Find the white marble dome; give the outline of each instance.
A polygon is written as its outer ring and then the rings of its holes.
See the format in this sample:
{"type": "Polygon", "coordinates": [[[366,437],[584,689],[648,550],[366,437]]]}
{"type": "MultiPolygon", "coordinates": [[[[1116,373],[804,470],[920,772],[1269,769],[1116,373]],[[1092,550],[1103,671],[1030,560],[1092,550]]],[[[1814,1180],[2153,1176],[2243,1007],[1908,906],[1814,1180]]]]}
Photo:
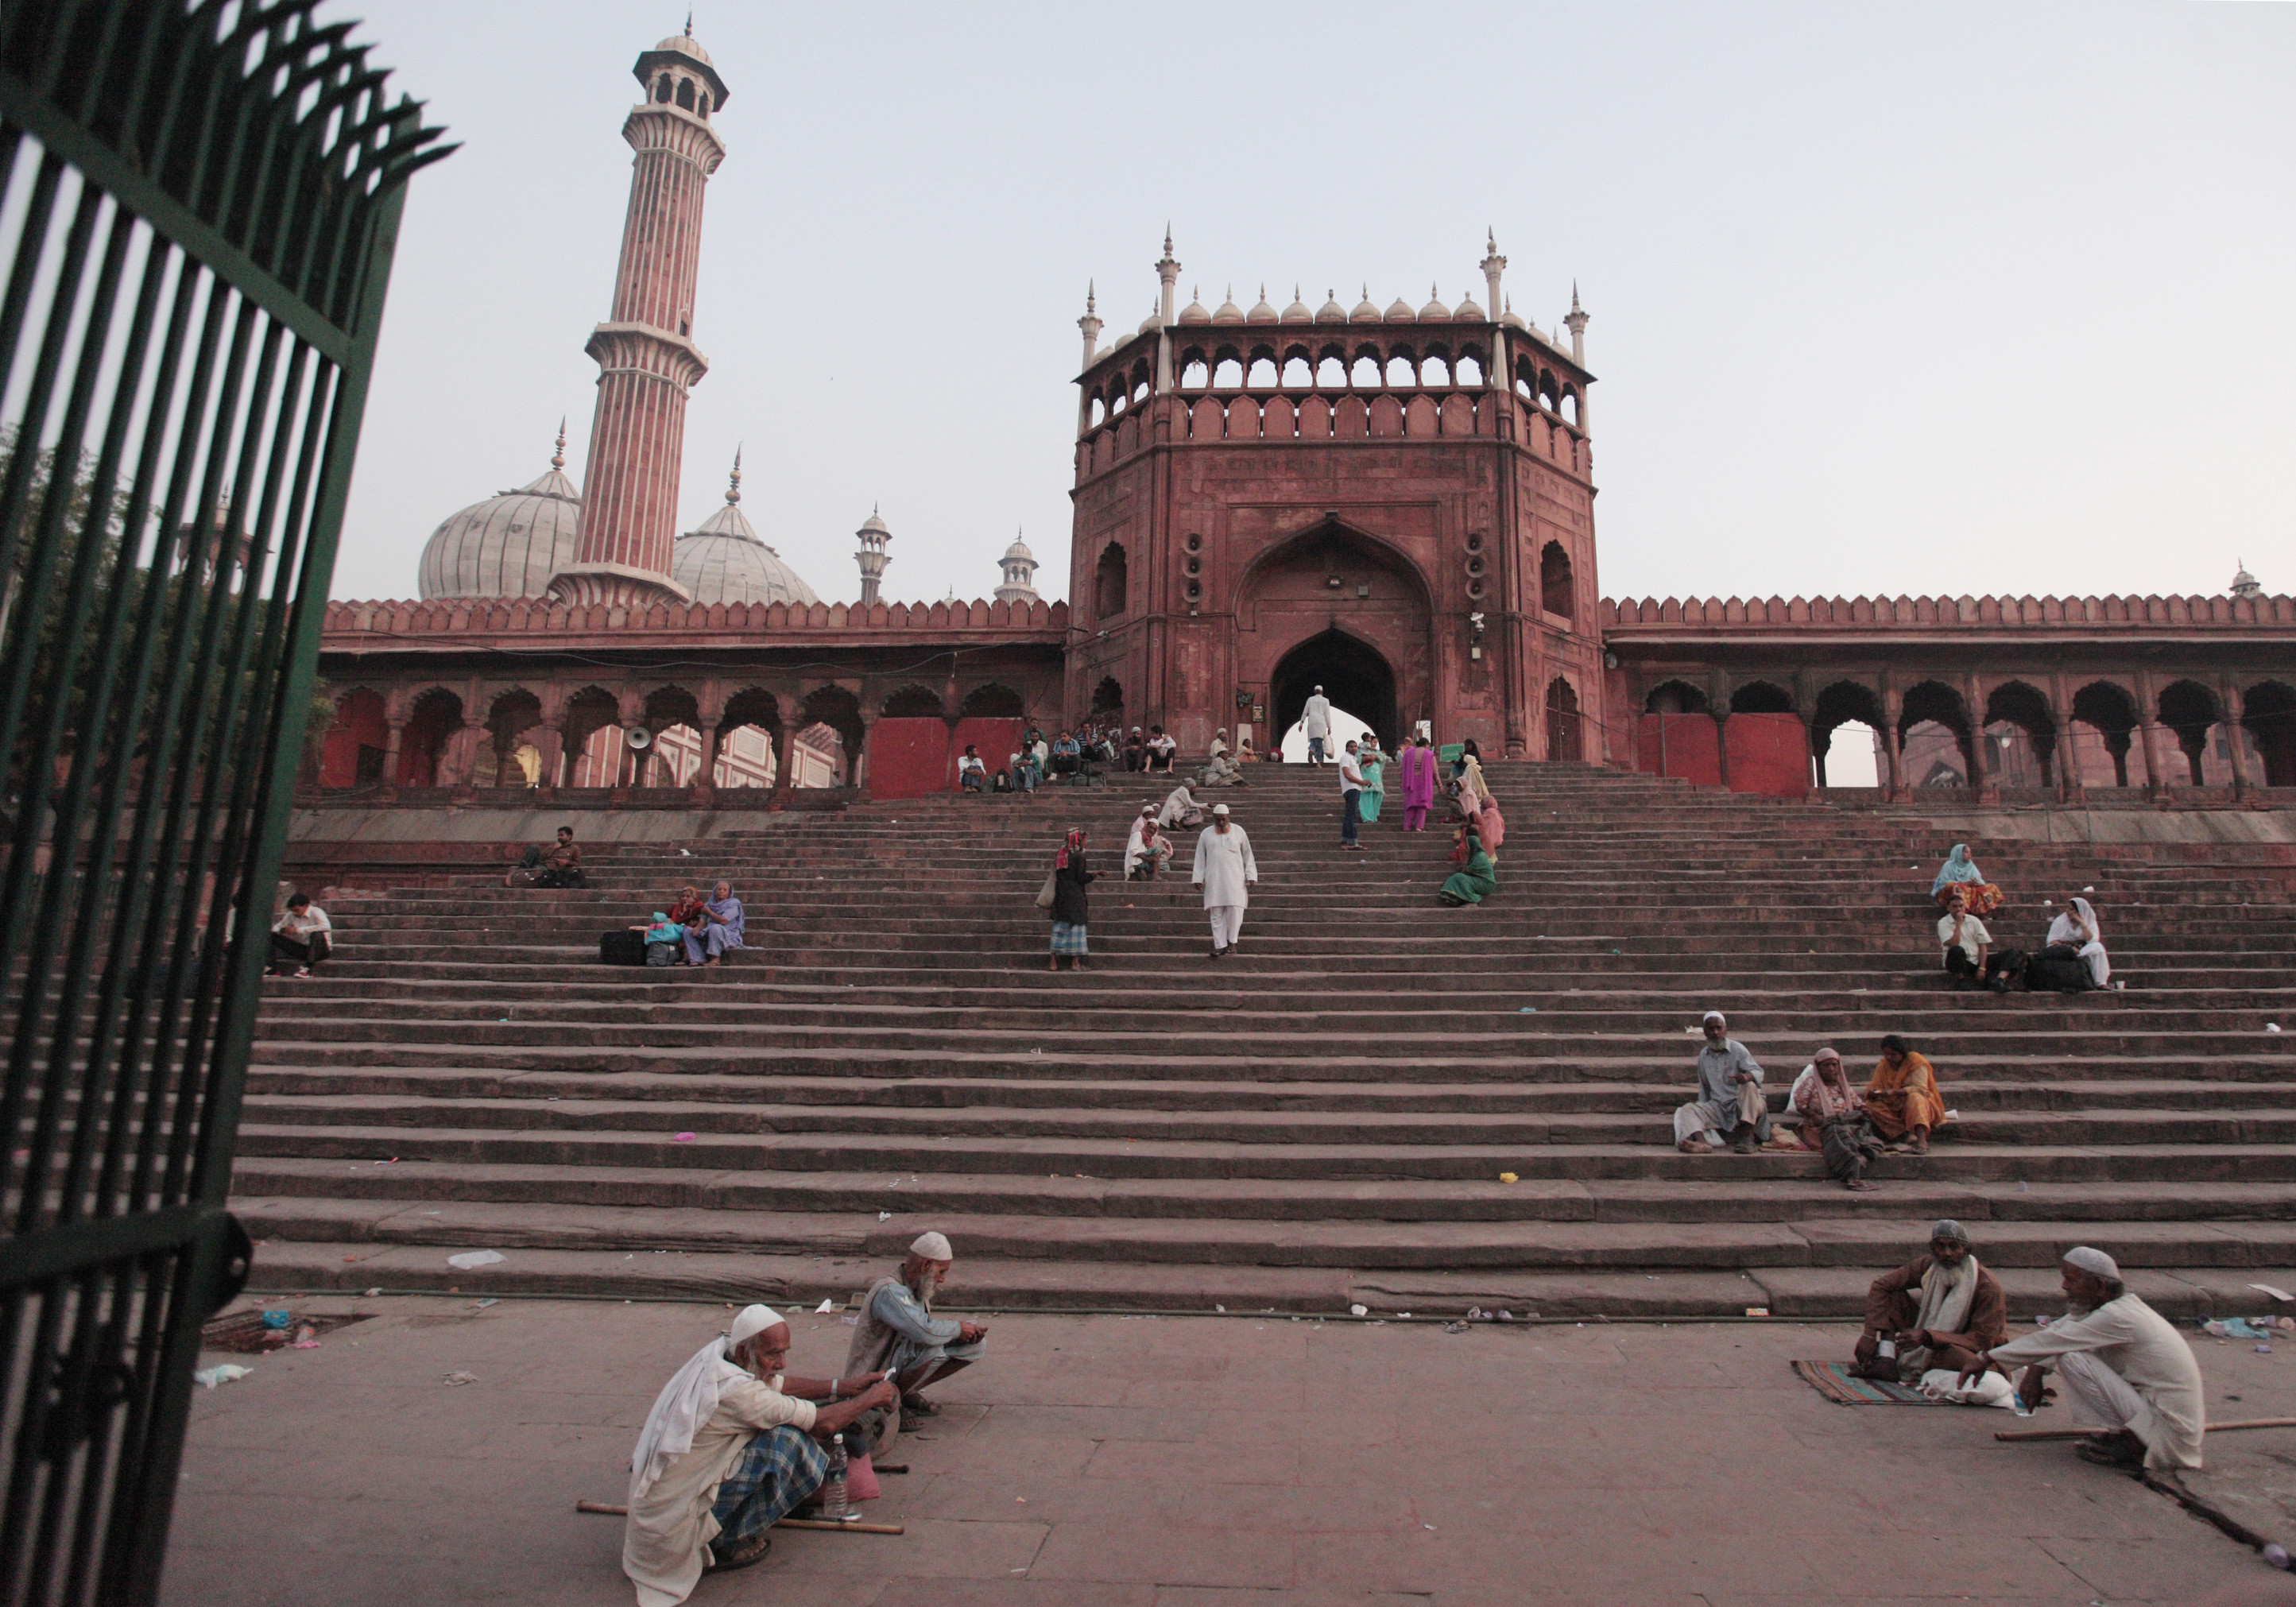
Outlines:
{"type": "Polygon", "coordinates": [[[688,591],[697,604],[780,603],[808,606],[818,601],[816,594],[758,536],[739,507],[738,461],[725,504],[693,530],[680,536],[672,547],[671,578],[688,591]]]}
{"type": "Polygon", "coordinates": [[[423,598],[540,596],[554,570],[575,560],[581,502],[579,491],[562,472],[563,438],[551,468],[533,482],[462,509],[439,524],[425,545],[418,570],[419,597],[423,598]]]}

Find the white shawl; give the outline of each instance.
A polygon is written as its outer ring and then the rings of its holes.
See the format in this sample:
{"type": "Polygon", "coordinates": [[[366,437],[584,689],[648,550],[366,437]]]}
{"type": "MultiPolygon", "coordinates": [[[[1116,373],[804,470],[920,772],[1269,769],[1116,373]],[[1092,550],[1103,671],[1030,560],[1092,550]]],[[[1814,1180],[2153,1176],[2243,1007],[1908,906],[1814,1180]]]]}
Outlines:
{"type": "Polygon", "coordinates": [[[2085,898],[2076,897],[2072,901],[2074,912],[2059,914],[2052,922],[2046,940],[2052,944],[2064,943],[2083,946],[2091,942],[2102,943],[2101,927],[2093,906],[2085,898]],[[2085,930],[2085,935],[2076,935],[2076,922],[2085,930]]]}
{"type": "Polygon", "coordinates": [[[656,1398],[633,1453],[629,1502],[635,1505],[673,1462],[691,1449],[697,1431],[714,1412],[726,1388],[752,1377],[750,1372],[726,1358],[727,1340],[722,1335],[710,1340],[671,1377],[656,1398]]]}

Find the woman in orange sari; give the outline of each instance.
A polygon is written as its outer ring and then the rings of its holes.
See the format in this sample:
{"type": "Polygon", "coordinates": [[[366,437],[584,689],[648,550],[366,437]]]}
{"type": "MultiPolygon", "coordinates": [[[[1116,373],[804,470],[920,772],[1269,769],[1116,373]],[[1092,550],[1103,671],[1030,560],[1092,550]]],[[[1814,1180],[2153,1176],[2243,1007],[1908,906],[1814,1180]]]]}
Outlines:
{"type": "Polygon", "coordinates": [[[1911,1050],[1901,1037],[1892,1034],[1881,1039],[1881,1057],[1863,1096],[1866,1112],[1876,1129],[1895,1144],[1901,1141],[1913,1154],[1927,1154],[1930,1134],[1944,1122],[1945,1108],[1932,1064],[1923,1055],[1911,1050]]]}

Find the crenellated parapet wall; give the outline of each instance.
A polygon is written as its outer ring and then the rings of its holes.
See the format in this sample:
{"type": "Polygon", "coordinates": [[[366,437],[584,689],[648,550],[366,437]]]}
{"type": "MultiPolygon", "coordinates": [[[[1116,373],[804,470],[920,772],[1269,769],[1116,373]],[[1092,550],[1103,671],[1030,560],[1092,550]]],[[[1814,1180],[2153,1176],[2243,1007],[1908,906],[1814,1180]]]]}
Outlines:
{"type": "Polygon", "coordinates": [[[1070,619],[1067,603],[980,601],[854,605],[840,603],[658,603],[641,609],[621,604],[564,604],[540,598],[444,598],[427,601],[347,601],[329,603],[323,628],[323,652],[485,646],[485,638],[509,637],[535,647],[565,645],[583,637],[650,648],[701,637],[726,638],[725,645],[772,646],[778,636],[813,640],[834,635],[842,645],[870,645],[883,638],[918,640],[988,635],[999,641],[1063,642],[1070,619]]]}
{"type": "Polygon", "coordinates": [[[1604,630],[1641,627],[1866,627],[1945,628],[2064,626],[2088,635],[2119,627],[2296,626],[2296,596],[2144,596],[2090,597],[1903,597],[1603,600],[1600,619],[1604,630]]]}

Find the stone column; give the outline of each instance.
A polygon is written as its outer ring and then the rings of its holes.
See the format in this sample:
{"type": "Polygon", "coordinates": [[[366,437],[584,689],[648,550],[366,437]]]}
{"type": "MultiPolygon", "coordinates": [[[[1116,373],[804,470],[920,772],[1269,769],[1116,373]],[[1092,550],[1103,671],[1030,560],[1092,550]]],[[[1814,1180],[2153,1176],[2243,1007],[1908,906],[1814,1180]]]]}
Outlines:
{"type": "Polygon", "coordinates": [[[1902,716],[1903,693],[1885,680],[1882,688],[1884,727],[1881,734],[1887,761],[1886,786],[1888,796],[1895,801],[1905,797],[1906,787],[1903,776],[1900,723],[1902,716]]]}
{"type": "Polygon", "coordinates": [[[439,786],[456,787],[470,785],[475,767],[475,758],[480,741],[492,735],[482,725],[466,723],[450,735],[442,749],[436,782],[439,786]]]}
{"type": "Polygon", "coordinates": [[[2251,790],[2243,750],[2244,726],[2240,723],[2238,693],[2232,677],[2225,676],[2219,679],[2218,690],[2222,719],[2227,740],[2235,797],[2244,798],[2251,790]]]}
{"type": "Polygon", "coordinates": [[[867,783],[870,740],[876,717],[864,711],[859,717],[862,729],[861,742],[857,751],[849,755],[848,763],[849,784],[857,788],[865,788],[867,783]]]}
{"type": "Polygon", "coordinates": [[[1998,785],[1997,772],[1992,761],[1985,729],[1985,709],[1977,676],[1972,672],[1963,676],[1963,694],[1970,727],[1966,753],[1972,794],[1981,801],[1997,801],[1998,785]]]}
{"type": "Polygon", "coordinates": [[[2149,671],[2139,670],[2135,676],[2136,693],[2138,734],[2141,742],[2148,790],[2157,794],[2164,784],[2157,749],[2157,721],[2152,677],[2149,671]]]}
{"type": "Polygon", "coordinates": [[[787,795],[793,788],[797,726],[784,717],[775,734],[776,767],[773,791],[775,805],[785,804],[787,795]]]}
{"type": "Polygon", "coordinates": [[[387,785],[400,785],[399,765],[406,719],[388,720],[385,755],[382,768],[382,780],[387,785]]]}
{"type": "Polygon", "coordinates": [[[2079,775],[2063,673],[2053,671],[2049,677],[2050,712],[2055,733],[2055,742],[2052,755],[2053,782],[2057,797],[2066,802],[2077,801],[2086,794],[2079,775]]]}

